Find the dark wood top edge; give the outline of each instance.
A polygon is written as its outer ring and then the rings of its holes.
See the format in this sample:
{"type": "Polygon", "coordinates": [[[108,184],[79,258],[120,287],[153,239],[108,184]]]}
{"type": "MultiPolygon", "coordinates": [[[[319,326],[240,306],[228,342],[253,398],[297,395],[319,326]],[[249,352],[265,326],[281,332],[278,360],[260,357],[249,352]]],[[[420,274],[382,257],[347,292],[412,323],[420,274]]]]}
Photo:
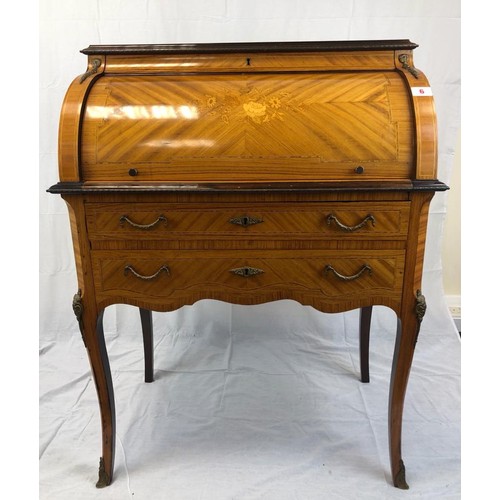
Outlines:
{"type": "Polygon", "coordinates": [[[116,193],[136,193],[197,192],[204,193],[211,192],[215,193],[258,192],[309,192],[386,191],[446,191],[449,187],[437,180],[424,181],[404,181],[400,182],[384,181],[333,182],[313,183],[218,183],[211,184],[183,183],[149,183],[111,183],[93,184],[77,182],[60,182],[50,187],[47,192],[54,194],[116,193]]]}
{"type": "Polygon", "coordinates": [[[449,190],[449,186],[438,180],[413,180],[412,182],[414,191],[444,191],[449,190]]]}
{"type": "Polygon", "coordinates": [[[241,53],[250,52],[254,53],[291,52],[308,52],[370,50],[413,50],[419,46],[407,39],[399,39],[397,40],[361,40],[339,41],[301,41],[279,42],[253,42],[219,43],[167,44],[137,44],[115,45],[92,45],[80,51],[84,54],[89,55],[143,55],[158,54],[241,53]]]}

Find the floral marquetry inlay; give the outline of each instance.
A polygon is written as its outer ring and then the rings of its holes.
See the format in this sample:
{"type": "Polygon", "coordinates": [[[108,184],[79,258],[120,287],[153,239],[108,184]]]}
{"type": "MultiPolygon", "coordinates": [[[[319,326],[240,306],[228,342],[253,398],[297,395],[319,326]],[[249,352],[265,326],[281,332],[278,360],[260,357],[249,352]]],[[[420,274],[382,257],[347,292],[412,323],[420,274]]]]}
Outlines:
{"type": "Polygon", "coordinates": [[[204,100],[197,99],[190,104],[194,107],[197,107],[202,114],[205,113],[213,117],[219,117],[225,124],[229,125],[236,120],[246,119],[256,124],[263,124],[276,120],[285,121],[285,112],[293,112],[302,109],[303,103],[293,99],[291,93],[283,90],[278,92],[259,88],[249,85],[239,91],[226,89],[223,95],[219,96],[215,95],[206,95],[204,100]]]}

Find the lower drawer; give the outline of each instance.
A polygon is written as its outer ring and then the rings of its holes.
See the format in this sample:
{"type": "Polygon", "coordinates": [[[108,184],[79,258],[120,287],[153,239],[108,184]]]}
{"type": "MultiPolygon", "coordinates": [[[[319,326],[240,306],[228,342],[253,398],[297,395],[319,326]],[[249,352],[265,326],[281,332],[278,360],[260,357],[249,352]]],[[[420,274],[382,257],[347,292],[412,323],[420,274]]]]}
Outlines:
{"type": "Polygon", "coordinates": [[[299,294],[311,294],[328,298],[337,298],[386,296],[395,297],[401,293],[404,268],[404,251],[339,251],[335,253],[317,250],[300,252],[274,251],[265,256],[261,252],[249,251],[189,251],[185,252],[155,251],[134,252],[102,251],[93,252],[94,277],[98,301],[133,303],[133,299],[154,303],[171,300],[188,304],[204,298],[218,299],[234,303],[256,303],[286,298],[299,300],[299,294]]]}

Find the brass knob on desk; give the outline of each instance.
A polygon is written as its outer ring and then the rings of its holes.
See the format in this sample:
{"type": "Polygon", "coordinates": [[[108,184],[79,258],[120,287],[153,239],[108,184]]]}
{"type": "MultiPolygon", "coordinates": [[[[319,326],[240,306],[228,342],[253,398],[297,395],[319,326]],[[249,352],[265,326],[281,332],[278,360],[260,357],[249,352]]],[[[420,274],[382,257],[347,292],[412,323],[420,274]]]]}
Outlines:
{"type": "Polygon", "coordinates": [[[133,177],[138,175],[138,173],[139,173],[137,169],[133,168],[130,168],[128,172],[130,176],[134,176],[133,177]]]}
{"type": "Polygon", "coordinates": [[[355,173],[359,174],[363,174],[364,172],[364,167],[362,166],[358,166],[354,169],[355,173]]]}

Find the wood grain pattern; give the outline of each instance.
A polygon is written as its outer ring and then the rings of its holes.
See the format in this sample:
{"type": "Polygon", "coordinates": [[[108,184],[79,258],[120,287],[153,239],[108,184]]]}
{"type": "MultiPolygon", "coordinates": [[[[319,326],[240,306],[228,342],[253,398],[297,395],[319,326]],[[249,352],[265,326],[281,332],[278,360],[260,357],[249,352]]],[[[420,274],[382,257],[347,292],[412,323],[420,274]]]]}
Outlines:
{"type": "MultiPolygon", "coordinates": [[[[81,179],[79,154],[80,150],[80,144],[79,140],[82,114],[84,113],[84,102],[95,80],[104,72],[105,64],[105,60],[103,57],[101,65],[97,70],[95,74],[91,75],[82,82],[82,75],[74,79],[67,91],[64,99],[60,114],[58,142],[58,156],[59,174],[60,180],[69,181],[77,181],[81,179]]],[[[89,68],[92,66],[89,61],[89,68]]]]}
{"type": "Polygon", "coordinates": [[[311,53],[276,53],[270,54],[254,52],[250,50],[237,54],[227,54],[222,58],[214,54],[188,54],[178,55],[174,54],[160,55],[152,62],[150,56],[133,54],[129,55],[117,55],[107,56],[108,71],[113,74],[130,74],[132,68],[138,72],[147,74],[154,73],[181,73],[190,72],[203,73],[226,72],[240,72],[255,73],[271,71],[275,73],[294,71],[328,71],[341,69],[346,71],[367,70],[394,70],[394,62],[391,53],[386,51],[311,53]]]}
{"type": "Polygon", "coordinates": [[[435,110],[431,95],[412,97],[412,87],[429,85],[422,71],[414,72],[411,41],[394,41],[155,46],[92,46],[87,49],[90,70],[96,57],[102,61],[97,70],[71,83],[61,113],[59,144],[60,183],[48,190],[62,195],[68,205],[83,314],[80,323],[95,382],[101,413],[102,452],[98,486],[108,485],[112,480],[116,429],[113,388],[102,320],[105,307],[122,302],[141,308],[147,381],[153,381],[151,310],[170,311],[205,298],[249,305],[289,298],[331,314],[362,307],[360,322],[361,379],[369,381],[369,325],[373,305],[392,307],[398,318],[389,400],[389,444],[393,485],[407,488],[401,450],[404,399],[420,322],[416,304],[422,305],[421,285],[429,204],[434,192],[448,188],[435,179],[437,147],[435,110]],[[251,218],[259,223],[246,226],[232,223],[232,218],[251,218]]]}
{"type": "MultiPolygon", "coordinates": [[[[415,179],[437,179],[437,127],[436,114],[434,100],[432,96],[420,95],[414,96],[412,95],[411,99],[415,120],[416,146],[416,168],[415,179]]],[[[413,55],[411,51],[396,51],[395,55],[396,63],[405,79],[411,92],[411,87],[426,87],[430,88],[430,84],[425,75],[422,71],[416,70],[418,74],[416,77],[407,70],[402,68],[402,65],[398,58],[401,54],[405,54],[408,59],[408,65],[413,67],[413,55]]]]}
{"type": "Polygon", "coordinates": [[[409,110],[407,90],[397,72],[383,73],[366,72],[362,74],[351,73],[273,75],[238,75],[122,77],[104,77],[95,83],[87,101],[82,130],[82,173],[87,180],[123,181],[129,179],[129,168],[136,168],[139,180],[205,181],[230,181],[236,178],[240,181],[311,180],[394,178],[410,178],[413,158],[413,123],[409,110]],[[356,174],[355,168],[361,164],[364,169],[363,175],[356,174]]]}
{"type": "Polygon", "coordinates": [[[279,293],[281,298],[294,299],[298,291],[304,304],[314,305],[316,295],[323,299],[360,300],[382,295],[396,299],[401,292],[403,272],[404,251],[372,251],[368,254],[354,250],[329,253],[317,251],[297,252],[281,251],[267,252],[264,258],[261,251],[201,251],[177,253],[168,251],[126,252],[127,253],[98,251],[93,253],[93,263],[98,301],[119,295],[120,302],[130,303],[131,298],[151,308],[164,310],[165,305],[172,303],[174,307],[181,303],[188,304],[194,303],[200,295],[210,298],[238,304],[255,304],[265,302],[267,297],[279,293]],[[365,265],[372,267],[372,272],[362,274],[357,280],[343,281],[325,271],[326,265],[330,265],[340,273],[347,276],[355,275],[365,265]],[[261,269],[262,274],[245,278],[232,274],[230,270],[246,266],[261,269]],[[153,279],[140,279],[133,274],[124,272],[126,266],[131,266],[142,276],[153,276],[164,266],[168,266],[170,273],[162,272],[153,279]],[[309,294],[311,299],[304,299],[309,294]]]}
{"type": "Polygon", "coordinates": [[[87,351],[95,385],[100,409],[102,446],[100,474],[99,475],[98,487],[109,485],[113,477],[116,424],[113,385],[102,325],[103,308],[99,309],[97,305],[91,259],[90,243],[86,230],[84,202],[81,196],[66,196],[65,200],[69,208],[73,242],[77,269],[78,289],[81,296],[82,310],[82,316],[81,320],[83,341],[87,351]]]}
{"type": "Polygon", "coordinates": [[[405,239],[408,227],[409,203],[394,203],[389,207],[382,202],[354,203],[308,204],[295,205],[292,209],[289,204],[259,205],[255,204],[251,207],[245,204],[225,204],[221,206],[214,204],[190,204],[188,208],[184,205],[160,203],[147,203],[137,204],[133,207],[126,203],[102,204],[91,203],[87,205],[89,237],[93,240],[102,239],[164,240],[184,238],[195,239],[232,239],[237,238],[260,239],[272,237],[301,239],[305,237],[312,238],[369,239],[405,239]],[[249,215],[263,222],[246,227],[232,223],[232,219],[249,215]],[[343,225],[354,227],[371,215],[373,219],[357,230],[347,231],[330,219],[334,216],[343,225]],[[141,225],[146,227],[158,221],[154,226],[146,229],[136,226],[141,225]],[[125,215],[130,222],[122,220],[125,215]],[[166,220],[160,221],[161,216],[166,220]]]}
{"type": "Polygon", "coordinates": [[[399,483],[407,487],[404,477],[404,466],[402,458],[402,433],[404,401],[419,328],[416,313],[416,300],[417,292],[421,286],[428,211],[432,197],[432,193],[419,193],[412,196],[412,202],[408,240],[408,248],[406,254],[405,273],[401,299],[401,311],[399,315],[397,334],[393,359],[389,400],[389,435],[391,468],[394,485],[400,487],[399,483]]]}

